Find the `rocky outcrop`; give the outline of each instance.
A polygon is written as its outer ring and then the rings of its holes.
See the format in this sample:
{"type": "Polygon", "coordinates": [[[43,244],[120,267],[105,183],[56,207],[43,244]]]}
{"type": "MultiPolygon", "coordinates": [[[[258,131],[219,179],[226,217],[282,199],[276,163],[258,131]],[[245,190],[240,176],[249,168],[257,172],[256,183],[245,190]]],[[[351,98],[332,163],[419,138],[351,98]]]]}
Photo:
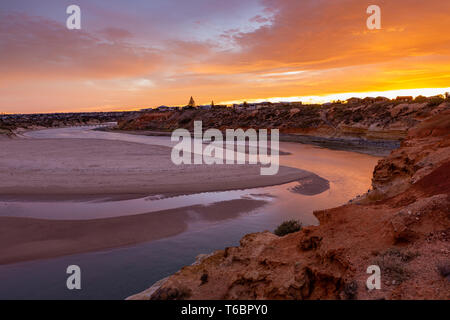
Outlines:
{"type": "Polygon", "coordinates": [[[450,140],[445,138],[450,129],[450,110],[444,110],[438,115],[424,121],[410,131],[408,140],[404,141],[399,149],[393,151],[389,157],[382,160],[377,164],[372,181],[373,190],[368,196],[372,198],[392,196],[404,191],[425,176],[449,159],[448,147],[450,146],[450,140]]]}
{"type": "MultiPolygon", "coordinates": [[[[450,111],[441,110],[437,115],[422,120],[411,130],[399,149],[378,163],[374,171],[373,188],[366,196],[341,207],[314,212],[321,225],[305,227],[301,231],[281,237],[276,236],[269,231],[246,235],[241,241],[239,246],[217,251],[193,265],[185,267],[152,289],[152,293],[134,297],[145,299],[450,299],[450,242],[450,111]],[[381,290],[366,288],[367,268],[371,265],[378,265],[381,270],[381,290]]],[[[385,110],[392,116],[414,112],[416,107],[399,105],[385,110]]]]}
{"type": "Polygon", "coordinates": [[[408,130],[434,114],[450,108],[450,102],[444,102],[439,105],[428,103],[406,103],[400,104],[394,101],[384,101],[355,105],[350,105],[338,103],[324,106],[316,105],[306,105],[301,107],[283,106],[262,108],[257,110],[222,108],[207,110],[199,110],[191,109],[179,111],[163,112],[154,111],[143,115],[135,119],[126,120],[119,123],[118,128],[122,130],[138,130],[171,131],[178,128],[185,128],[193,131],[193,122],[201,119],[204,129],[215,128],[223,130],[227,128],[278,128],[281,133],[291,135],[303,135],[319,137],[352,138],[362,138],[372,140],[399,140],[405,138],[408,130]]]}

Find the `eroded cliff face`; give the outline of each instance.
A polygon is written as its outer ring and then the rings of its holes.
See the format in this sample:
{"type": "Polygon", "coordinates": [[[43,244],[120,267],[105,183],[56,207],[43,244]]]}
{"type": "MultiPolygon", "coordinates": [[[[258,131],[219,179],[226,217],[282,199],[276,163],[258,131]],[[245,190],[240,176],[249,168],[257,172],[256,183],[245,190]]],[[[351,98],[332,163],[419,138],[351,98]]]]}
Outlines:
{"type": "Polygon", "coordinates": [[[307,227],[298,232],[282,237],[266,232],[245,235],[238,247],[227,248],[199,258],[194,265],[188,266],[144,292],[136,295],[131,299],[450,299],[450,111],[441,110],[437,115],[430,117],[409,131],[408,136],[400,148],[378,163],[374,171],[372,191],[364,197],[342,207],[314,212],[321,225],[307,227]],[[366,281],[369,276],[366,272],[368,265],[378,265],[381,269],[381,290],[370,290],[366,289],[366,281]]]}
{"type": "Polygon", "coordinates": [[[406,138],[407,131],[425,119],[450,107],[450,102],[445,102],[440,104],[420,103],[397,103],[383,101],[379,102],[353,105],[341,104],[335,104],[328,106],[308,105],[300,107],[283,106],[279,107],[269,107],[256,110],[235,110],[231,108],[223,108],[208,110],[190,110],[166,112],[152,112],[130,120],[120,122],[118,128],[124,130],[138,130],[171,131],[178,128],[193,130],[194,121],[202,121],[204,129],[214,128],[223,130],[229,128],[273,128],[280,129],[280,133],[308,135],[324,137],[360,138],[371,139],[396,140],[406,138]]]}

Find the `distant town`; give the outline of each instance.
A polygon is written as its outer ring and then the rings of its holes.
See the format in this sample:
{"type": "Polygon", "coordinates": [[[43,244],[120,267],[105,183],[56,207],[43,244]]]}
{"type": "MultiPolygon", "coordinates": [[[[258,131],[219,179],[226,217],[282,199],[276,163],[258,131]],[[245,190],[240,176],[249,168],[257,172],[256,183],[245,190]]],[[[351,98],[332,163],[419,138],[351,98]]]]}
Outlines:
{"type": "Polygon", "coordinates": [[[151,108],[144,108],[137,111],[90,112],[52,113],[30,114],[0,114],[0,131],[7,132],[16,128],[43,127],[56,127],[76,125],[93,125],[108,122],[117,122],[132,119],[146,113],[163,112],[190,110],[206,110],[229,109],[238,111],[253,110],[257,110],[267,108],[281,108],[279,107],[293,108],[301,106],[309,106],[326,107],[342,105],[354,106],[360,104],[387,103],[391,102],[395,104],[404,103],[429,103],[438,104],[446,100],[450,102],[450,95],[448,92],[444,94],[430,97],[419,96],[415,97],[409,96],[399,96],[395,99],[391,99],[384,97],[371,97],[361,98],[353,97],[343,101],[338,100],[321,104],[304,104],[300,101],[289,102],[283,101],[274,103],[269,101],[254,103],[249,103],[245,102],[238,104],[227,105],[221,104],[215,104],[212,100],[210,104],[197,105],[193,97],[190,97],[186,106],[169,106],[163,105],[151,108]]]}
{"type": "MultiPolygon", "coordinates": [[[[271,107],[288,107],[301,106],[304,104],[300,101],[289,102],[285,101],[275,102],[276,103],[265,101],[266,102],[250,103],[245,102],[238,104],[226,105],[220,104],[216,105],[213,101],[209,104],[201,105],[196,105],[194,98],[192,96],[186,106],[169,106],[163,105],[153,108],[147,108],[139,110],[142,112],[149,112],[158,111],[160,112],[192,109],[209,110],[215,108],[232,108],[238,110],[244,109],[249,110],[254,110],[271,107]]],[[[339,100],[320,104],[323,106],[328,106],[338,104],[347,104],[351,105],[358,104],[371,104],[377,102],[383,102],[392,101],[396,103],[410,103],[415,102],[420,103],[432,101],[434,99],[443,99],[441,100],[449,99],[450,93],[447,92],[443,95],[439,95],[430,97],[418,96],[415,98],[412,96],[399,96],[393,100],[382,96],[361,98],[353,97],[343,101],[339,100]]],[[[321,106],[318,103],[317,106],[321,106]]]]}

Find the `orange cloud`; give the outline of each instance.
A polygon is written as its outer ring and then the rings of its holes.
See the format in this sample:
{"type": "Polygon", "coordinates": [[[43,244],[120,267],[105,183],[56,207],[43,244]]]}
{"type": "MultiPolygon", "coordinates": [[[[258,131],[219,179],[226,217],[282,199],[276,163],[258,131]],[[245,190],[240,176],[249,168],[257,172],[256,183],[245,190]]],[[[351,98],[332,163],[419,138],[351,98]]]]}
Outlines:
{"type": "Polygon", "coordinates": [[[92,79],[102,79],[116,77],[130,77],[148,74],[161,64],[162,56],[157,50],[134,46],[118,40],[128,35],[126,31],[114,29],[104,29],[109,38],[114,37],[116,41],[111,41],[99,38],[82,30],[73,31],[66,29],[63,24],[39,17],[32,17],[25,14],[1,15],[0,20],[0,60],[4,62],[0,66],[1,82],[41,80],[68,79],[72,80],[77,78],[92,79]]]}
{"type": "MultiPolygon", "coordinates": [[[[371,31],[366,28],[366,10],[368,3],[357,0],[262,0],[265,10],[250,15],[249,23],[259,23],[257,30],[231,25],[227,28],[221,25],[222,34],[206,39],[190,38],[189,29],[175,37],[171,34],[164,38],[164,29],[157,35],[148,34],[148,42],[141,39],[138,45],[132,32],[107,25],[97,34],[68,31],[60,24],[47,19],[17,14],[0,19],[0,71],[2,75],[0,82],[0,111],[29,110],[70,110],[108,106],[119,109],[166,104],[184,104],[192,94],[198,102],[223,101],[279,97],[323,95],[350,92],[362,92],[422,88],[446,88],[450,82],[450,21],[448,17],[450,2],[438,0],[421,1],[417,0],[375,1],[381,8],[382,30],[371,31]],[[55,89],[62,93],[55,96],[55,89]],[[157,44],[151,40],[158,37],[157,44]]],[[[195,28],[212,28],[210,19],[206,25],[196,19],[195,28]]],[[[174,19],[173,24],[183,23],[174,19]]],[[[158,26],[152,25],[152,33],[158,26]]]]}

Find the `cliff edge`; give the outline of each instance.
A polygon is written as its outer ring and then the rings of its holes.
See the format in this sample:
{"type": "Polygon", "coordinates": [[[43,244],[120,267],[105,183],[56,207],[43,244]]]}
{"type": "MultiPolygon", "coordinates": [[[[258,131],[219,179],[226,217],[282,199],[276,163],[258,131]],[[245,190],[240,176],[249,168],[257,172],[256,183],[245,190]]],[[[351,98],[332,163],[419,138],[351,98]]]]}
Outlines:
{"type": "Polygon", "coordinates": [[[363,197],[359,198],[344,206],[315,212],[321,225],[305,227],[301,231],[280,237],[268,232],[249,234],[243,237],[238,247],[231,247],[200,257],[195,264],[183,268],[175,274],[160,281],[151,288],[129,299],[450,299],[450,110],[442,110],[437,115],[433,115],[410,129],[401,147],[379,162],[374,171],[371,191],[363,197]],[[378,265],[381,270],[381,290],[367,290],[366,281],[369,276],[366,272],[368,265],[378,265]]]}

